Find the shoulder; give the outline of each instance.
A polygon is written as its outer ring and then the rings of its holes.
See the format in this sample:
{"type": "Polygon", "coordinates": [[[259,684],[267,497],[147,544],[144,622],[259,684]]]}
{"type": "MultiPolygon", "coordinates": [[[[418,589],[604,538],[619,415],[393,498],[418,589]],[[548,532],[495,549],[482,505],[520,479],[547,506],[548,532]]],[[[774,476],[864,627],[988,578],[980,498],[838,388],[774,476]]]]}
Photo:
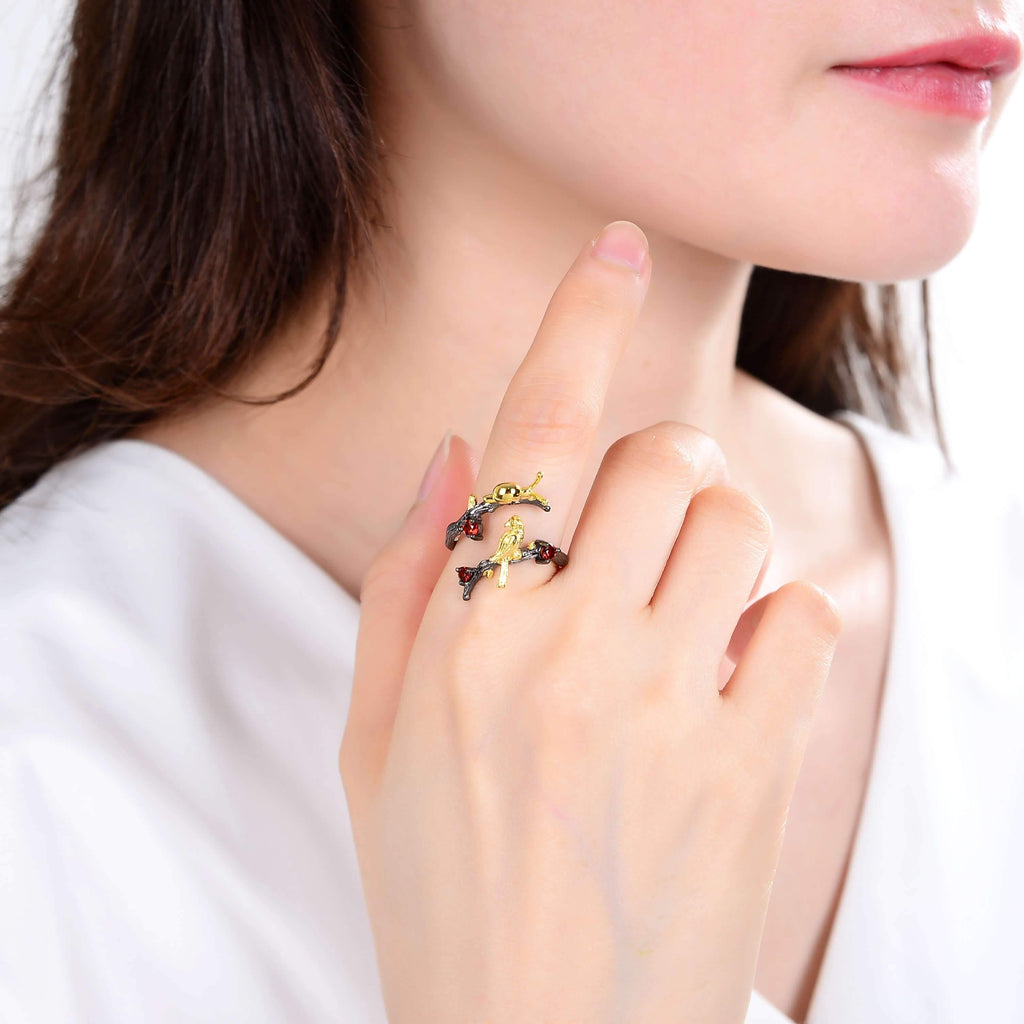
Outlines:
{"type": "Polygon", "coordinates": [[[146,1019],[157,1004],[181,1020],[284,1018],[306,998],[331,1000],[330,1019],[343,1019],[353,982],[337,965],[346,961],[350,885],[339,881],[345,826],[343,795],[336,783],[336,759],[351,673],[359,604],[234,496],[175,454],[140,442],[95,450],[56,468],[0,515],[0,860],[0,919],[19,926],[0,930],[0,1005],[21,998],[25,1019],[146,1019]],[[281,928],[300,941],[311,915],[325,926],[290,954],[302,977],[268,982],[263,950],[280,947],[281,928]],[[239,943],[238,909],[267,927],[256,943],[239,943]],[[111,984],[81,988],[81,971],[111,984]],[[209,986],[211,963],[219,983],[209,986]]]}
{"type": "Polygon", "coordinates": [[[33,647],[38,658],[56,658],[59,648],[73,650],[88,664],[90,650],[106,648],[113,637],[123,642],[133,635],[142,636],[182,589],[173,585],[173,578],[187,571],[186,523],[181,513],[182,502],[171,499],[176,482],[135,443],[107,442],[55,465],[28,491],[0,513],[0,628],[7,644],[22,650],[33,647]]]}
{"type": "Polygon", "coordinates": [[[849,425],[868,447],[889,517],[904,527],[909,538],[918,541],[908,550],[936,557],[936,568],[953,565],[971,567],[972,577],[978,582],[984,577],[1006,581],[1024,578],[1024,491],[1009,478],[995,479],[970,462],[948,464],[938,444],[930,439],[908,434],[861,414],[844,411],[834,418],[849,425]]]}
{"type": "Polygon", "coordinates": [[[908,434],[860,414],[846,411],[836,417],[855,429],[868,445],[892,513],[912,518],[916,531],[951,553],[980,554],[981,548],[1003,550],[1003,556],[993,559],[993,567],[1020,570],[1024,553],[1020,532],[1024,508],[1024,491],[1009,478],[993,478],[969,461],[948,463],[936,441],[908,434]]]}
{"type": "Polygon", "coordinates": [[[0,514],[0,626],[6,671],[0,684],[0,700],[9,712],[12,705],[39,705],[56,695],[69,674],[82,686],[92,680],[109,680],[116,665],[138,657],[142,636],[130,628],[132,608],[137,612],[157,583],[139,549],[146,547],[145,522],[131,522],[140,501],[110,449],[92,451],[55,466],[0,514]]]}
{"type": "Polygon", "coordinates": [[[171,728],[206,727],[200,719],[211,712],[211,694],[229,690],[235,702],[260,685],[286,690],[289,680],[326,677],[326,666],[341,669],[350,662],[360,607],[327,574],[222,485],[176,453],[142,441],[124,440],[102,445],[55,467],[0,515],[0,635],[5,667],[0,676],[0,728],[10,735],[11,722],[35,720],[49,724],[68,711],[81,728],[163,735],[171,728]]]}
{"type": "Polygon", "coordinates": [[[935,655],[935,671],[950,672],[956,667],[991,693],[1001,689],[1013,701],[1024,701],[1024,637],[1019,624],[1024,621],[1024,494],[1008,479],[993,479],[967,460],[948,462],[937,441],[923,434],[906,432],[864,413],[844,409],[825,418],[804,409],[797,413],[821,456],[816,460],[818,480],[806,482],[808,493],[814,495],[818,517],[835,525],[835,563],[847,571],[890,547],[899,614],[906,615],[905,630],[918,634],[935,655]]]}
{"type": "Polygon", "coordinates": [[[6,614],[20,609],[33,594],[85,587],[95,595],[120,592],[129,580],[145,583],[146,557],[162,525],[156,521],[169,509],[166,491],[170,482],[135,449],[123,447],[124,442],[107,442],[56,464],[13,503],[0,512],[0,608],[6,614]]]}
{"type": "MultiPolygon", "coordinates": [[[[203,492],[156,451],[134,442],[101,445],[55,466],[0,515],[0,635],[5,670],[0,674],[0,738],[32,749],[34,757],[67,762],[72,750],[107,759],[160,748],[168,731],[196,727],[204,708],[193,700],[197,688],[210,682],[220,668],[215,640],[221,621],[246,623],[245,577],[239,574],[244,558],[222,540],[239,532],[222,508],[205,501],[203,492]]],[[[251,539],[239,534],[239,545],[251,539]]]]}
{"type": "Polygon", "coordinates": [[[993,707],[1003,705],[1018,724],[1024,710],[1024,580],[1024,493],[1008,479],[994,479],[970,462],[948,465],[937,443],[905,435],[882,424],[858,417],[858,424],[873,451],[888,516],[895,535],[897,586],[907,613],[930,653],[931,676],[945,675],[958,680],[976,694],[985,692],[993,707]]]}

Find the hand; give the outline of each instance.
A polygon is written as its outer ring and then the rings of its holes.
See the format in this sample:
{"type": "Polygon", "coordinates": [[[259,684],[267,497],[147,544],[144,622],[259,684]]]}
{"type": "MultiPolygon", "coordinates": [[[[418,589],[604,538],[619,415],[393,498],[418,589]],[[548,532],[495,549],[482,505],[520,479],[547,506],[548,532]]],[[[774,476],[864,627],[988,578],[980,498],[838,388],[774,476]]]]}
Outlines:
{"type": "MultiPolygon", "coordinates": [[[[616,362],[646,295],[651,259],[640,272],[598,259],[588,243],[555,291],[535,340],[507,389],[475,477],[467,444],[455,436],[442,478],[373,562],[364,581],[351,708],[339,757],[390,1022],[742,1022],[749,1001],[763,925],[787,815],[814,713],[842,625],[835,606],[815,584],[793,580],[744,610],[759,583],[772,544],[770,518],[752,497],[728,485],[724,456],[714,439],[692,426],[668,420],[618,439],[604,455],[573,536],[568,565],[513,564],[504,590],[485,577],[464,602],[455,569],[493,554],[507,516],[501,508],[484,517],[484,543],[462,539],[451,553],[443,545],[444,527],[465,512],[468,494],[481,496],[502,480],[527,485],[543,469],[537,488],[552,510],[517,503],[526,536],[560,544],[616,362]],[[738,664],[723,690],[718,679],[727,650],[738,664]]],[[[619,221],[614,231],[646,242],[636,226],[619,221]]]]}

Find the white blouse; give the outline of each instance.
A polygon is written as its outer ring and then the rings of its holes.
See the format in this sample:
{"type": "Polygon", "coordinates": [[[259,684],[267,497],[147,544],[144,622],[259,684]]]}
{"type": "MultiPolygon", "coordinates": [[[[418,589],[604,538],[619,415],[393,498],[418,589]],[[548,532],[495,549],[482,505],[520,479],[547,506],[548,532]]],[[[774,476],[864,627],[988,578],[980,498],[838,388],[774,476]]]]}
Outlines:
{"type": "MultiPolygon", "coordinates": [[[[373,946],[337,762],[350,691],[360,605],[321,568],[218,481],[178,454],[150,442],[119,438],[60,463],[0,516],[0,1020],[12,1024],[158,1022],[350,1022],[385,1024],[373,946]]],[[[939,448],[848,411],[837,414],[866,444],[881,487],[897,562],[895,621],[869,783],[839,906],[808,1016],[808,1024],[1023,1022],[1024,1003],[1024,501],[985,480],[945,475],[939,448]]],[[[787,1024],[790,1019],[754,990],[746,1024],[787,1024]]]]}

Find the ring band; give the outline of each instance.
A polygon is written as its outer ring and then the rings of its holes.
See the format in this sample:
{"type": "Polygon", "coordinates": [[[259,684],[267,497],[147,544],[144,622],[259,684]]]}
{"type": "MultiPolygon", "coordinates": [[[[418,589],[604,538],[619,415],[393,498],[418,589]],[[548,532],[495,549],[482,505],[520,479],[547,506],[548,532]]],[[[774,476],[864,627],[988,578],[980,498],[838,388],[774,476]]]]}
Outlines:
{"type": "MultiPolygon", "coordinates": [[[[455,570],[463,590],[463,600],[469,600],[474,586],[483,577],[491,577],[498,570],[498,588],[504,588],[507,582],[508,566],[513,563],[531,560],[542,564],[553,563],[557,571],[568,563],[568,555],[558,547],[545,540],[536,539],[524,546],[524,524],[522,518],[513,513],[504,523],[506,530],[501,536],[494,554],[482,560],[475,566],[460,566],[455,570]]],[[[534,481],[525,488],[508,481],[500,483],[478,501],[475,493],[469,496],[466,513],[446,527],[445,544],[451,550],[463,535],[478,541],[482,540],[482,515],[493,511],[500,506],[521,503],[534,504],[550,512],[549,503],[533,489],[543,476],[542,471],[538,471],[534,481]]]]}
{"type": "Polygon", "coordinates": [[[497,485],[487,494],[478,500],[474,493],[469,496],[466,512],[457,520],[448,525],[446,532],[446,546],[450,549],[454,549],[458,540],[465,536],[478,541],[483,540],[481,515],[494,511],[498,506],[519,503],[528,503],[536,505],[550,512],[550,506],[546,500],[533,489],[543,476],[542,471],[538,471],[534,481],[528,486],[523,488],[512,482],[503,482],[497,485]]]}

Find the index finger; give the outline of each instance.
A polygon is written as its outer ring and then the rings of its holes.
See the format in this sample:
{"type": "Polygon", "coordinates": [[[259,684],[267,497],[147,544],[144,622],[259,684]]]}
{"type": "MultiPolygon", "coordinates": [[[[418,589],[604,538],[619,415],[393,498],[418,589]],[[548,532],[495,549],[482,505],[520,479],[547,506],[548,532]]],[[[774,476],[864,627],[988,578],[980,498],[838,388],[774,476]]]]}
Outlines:
{"type": "MultiPolygon", "coordinates": [[[[621,220],[612,222],[585,245],[554,292],[533,343],[509,383],[481,458],[474,496],[478,502],[504,482],[529,487],[550,506],[550,512],[529,503],[500,506],[481,518],[482,545],[461,537],[445,571],[452,576],[459,565],[472,565],[493,555],[512,512],[523,520],[524,546],[538,537],[558,546],[568,527],[568,514],[593,442],[614,369],[641,308],[650,277],[651,259],[645,234],[633,222],[621,220]]],[[[508,585],[521,591],[543,584],[551,572],[521,570],[508,574],[508,585]]]]}

